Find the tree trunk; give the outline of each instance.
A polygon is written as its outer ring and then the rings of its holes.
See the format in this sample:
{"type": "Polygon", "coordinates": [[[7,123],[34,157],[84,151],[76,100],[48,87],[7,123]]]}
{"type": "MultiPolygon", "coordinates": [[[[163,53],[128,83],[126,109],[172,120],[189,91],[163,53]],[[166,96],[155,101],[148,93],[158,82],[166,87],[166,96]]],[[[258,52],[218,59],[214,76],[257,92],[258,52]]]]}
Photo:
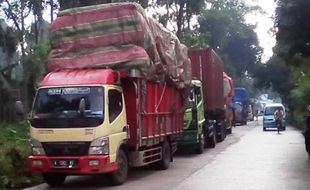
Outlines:
{"type": "Polygon", "coordinates": [[[179,7],[180,5],[179,10],[177,17],[177,35],[180,39],[182,31],[183,20],[184,12],[185,0],[180,0],[179,7]]]}

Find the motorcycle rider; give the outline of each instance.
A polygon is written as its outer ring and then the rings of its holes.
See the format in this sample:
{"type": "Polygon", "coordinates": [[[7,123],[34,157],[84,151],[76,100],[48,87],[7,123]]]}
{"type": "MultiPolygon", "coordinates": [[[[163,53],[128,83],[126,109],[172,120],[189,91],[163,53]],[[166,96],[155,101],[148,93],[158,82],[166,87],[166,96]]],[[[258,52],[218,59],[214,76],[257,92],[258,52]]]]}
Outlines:
{"type": "Polygon", "coordinates": [[[282,130],[282,122],[284,113],[283,112],[281,108],[279,107],[278,107],[274,114],[275,122],[278,130],[278,134],[281,128],[282,130]]]}

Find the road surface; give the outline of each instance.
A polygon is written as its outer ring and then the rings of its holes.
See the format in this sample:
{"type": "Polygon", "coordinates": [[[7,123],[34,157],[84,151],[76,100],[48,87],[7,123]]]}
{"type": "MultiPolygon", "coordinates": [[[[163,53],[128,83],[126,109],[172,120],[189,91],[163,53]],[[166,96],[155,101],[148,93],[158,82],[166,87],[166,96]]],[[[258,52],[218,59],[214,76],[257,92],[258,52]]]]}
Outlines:
{"type": "MultiPolygon", "coordinates": [[[[63,186],[57,189],[66,189],[123,190],[224,190],[249,190],[247,189],[268,190],[310,190],[310,162],[305,151],[304,144],[304,139],[301,132],[291,127],[287,127],[287,130],[278,135],[276,131],[271,131],[263,132],[261,125],[262,121],[249,122],[247,126],[238,126],[233,129],[233,134],[228,136],[225,141],[217,144],[216,148],[212,149],[206,149],[204,153],[200,155],[180,153],[176,155],[174,161],[169,169],[164,171],[159,171],[153,170],[147,167],[138,169],[131,170],[128,181],[124,184],[120,186],[110,187],[103,176],[81,177],[69,177],[63,186]]],[[[40,185],[26,190],[52,190],[45,183],[40,185]]]]}

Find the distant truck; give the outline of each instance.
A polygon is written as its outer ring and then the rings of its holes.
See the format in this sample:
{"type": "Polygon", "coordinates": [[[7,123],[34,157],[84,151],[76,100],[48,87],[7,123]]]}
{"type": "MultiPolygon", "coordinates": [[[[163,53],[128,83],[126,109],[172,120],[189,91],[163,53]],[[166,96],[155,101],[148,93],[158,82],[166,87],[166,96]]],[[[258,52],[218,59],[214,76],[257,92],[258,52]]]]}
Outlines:
{"type": "Polygon", "coordinates": [[[234,102],[237,106],[238,105],[236,109],[236,121],[237,123],[241,123],[242,125],[246,125],[247,123],[248,116],[250,104],[250,98],[248,93],[246,89],[238,87],[234,89],[234,102]]]}
{"type": "Polygon", "coordinates": [[[233,102],[234,96],[234,82],[232,78],[225,72],[223,72],[224,93],[225,111],[226,112],[225,114],[226,128],[227,134],[231,134],[232,132],[232,126],[235,124],[233,123],[234,117],[234,111],[231,106],[233,102]]]}
{"type": "Polygon", "coordinates": [[[174,35],[158,25],[155,21],[147,18],[139,5],[132,3],[120,3],[77,8],[62,11],[52,26],[52,50],[48,62],[48,72],[40,83],[34,102],[30,120],[30,130],[32,154],[29,158],[29,168],[33,172],[42,174],[45,182],[52,186],[60,186],[68,175],[92,175],[108,173],[113,184],[118,185],[125,182],[129,167],[152,165],[161,169],[167,169],[176,150],[176,136],[183,131],[184,119],[185,86],[190,83],[190,76],[186,76],[187,65],[189,64],[185,48],[174,35]],[[173,53],[176,57],[165,54],[166,52],[173,53]]]}

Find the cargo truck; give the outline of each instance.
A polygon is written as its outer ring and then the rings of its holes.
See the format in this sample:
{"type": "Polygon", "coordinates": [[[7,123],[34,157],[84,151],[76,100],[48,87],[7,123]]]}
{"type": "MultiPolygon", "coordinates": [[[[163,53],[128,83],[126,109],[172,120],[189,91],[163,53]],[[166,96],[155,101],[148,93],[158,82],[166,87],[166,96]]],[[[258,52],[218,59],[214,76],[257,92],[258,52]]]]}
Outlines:
{"type": "Polygon", "coordinates": [[[226,136],[226,131],[231,132],[231,125],[228,125],[226,121],[226,114],[225,109],[226,97],[224,97],[224,80],[223,69],[224,71],[223,63],[214,50],[209,48],[207,49],[190,49],[188,53],[191,62],[192,70],[192,81],[190,95],[186,103],[186,109],[184,119],[184,132],[177,138],[178,146],[181,147],[194,147],[193,150],[200,155],[205,147],[215,147],[217,141],[219,142],[223,141],[226,136]]]}
{"type": "Polygon", "coordinates": [[[224,86],[223,77],[224,67],[223,63],[221,59],[212,48],[208,48],[206,49],[190,49],[188,54],[191,61],[192,71],[192,78],[201,81],[203,102],[204,116],[205,120],[204,127],[204,131],[205,135],[206,145],[213,147],[215,146],[215,141],[220,142],[224,140],[226,136],[226,131],[232,126],[226,126],[225,106],[224,95],[224,86]]]}
{"type": "Polygon", "coordinates": [[[45,182],[52,186],[57,186],[63,183],[67,175],[92,175],[108,173],[113,184],[117,185],[125,182],[129,167],[145,166],[150,164],[161,169],[167,169],[172,160],[172,156],[176,149],[175,137],[183,131],[184,117],[184,105],[186,85],[190,83],[190,77],[186,73],[188,65],[187,50],[174,35],[159,25],[153,20],[146,17],[144,11],[137,3],[120,3],[77,8],[62,11],[52,25],[51,36],[51,45],[52,49],[48,62],[48,72],[40,83],[36,95],[30,117],[30,130],[32,154],[29,158],[29,167],[32,172],[42,174],[45,182]]]}

